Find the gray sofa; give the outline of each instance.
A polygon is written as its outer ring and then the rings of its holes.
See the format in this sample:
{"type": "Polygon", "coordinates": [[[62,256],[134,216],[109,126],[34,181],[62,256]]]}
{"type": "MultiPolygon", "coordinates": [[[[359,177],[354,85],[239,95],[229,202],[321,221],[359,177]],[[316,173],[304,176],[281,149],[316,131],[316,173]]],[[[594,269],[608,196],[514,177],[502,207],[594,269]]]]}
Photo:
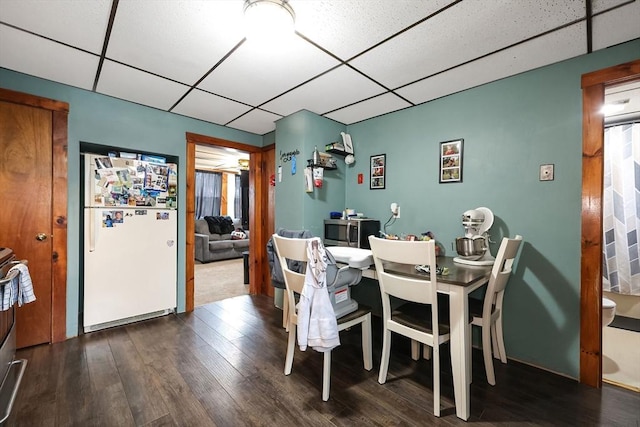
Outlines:
{"type": "MultiPolygon", "coordinates": [[[[245,229],[246,239],[234,240],[231,238],[231,234],[223,234],[211,233],[207,221],[203,219],[195,219],[195,256],[196,260],[204,263],[215,261],[242,257],[242,252],[249,250],[249,231],[245,229]]],[[[236,229],[241,227],[240,220],[233,220],[233,224],[236,229]]]]}

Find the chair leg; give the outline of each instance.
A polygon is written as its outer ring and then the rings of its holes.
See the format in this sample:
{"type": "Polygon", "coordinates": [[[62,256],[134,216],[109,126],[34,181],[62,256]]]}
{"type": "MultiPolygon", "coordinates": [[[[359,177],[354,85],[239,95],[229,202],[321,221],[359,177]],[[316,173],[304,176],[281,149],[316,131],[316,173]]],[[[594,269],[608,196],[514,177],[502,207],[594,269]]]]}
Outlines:
{"type": "Polygon", "coordinates": [[[362,342],[363,356],[364,366],[365,370],[369,371],[373,368],[372,349],[372,338],[371,313],[367,313],[365,320],[361,323],[362,333],[362,342]]]}
{"type": "Polygon", "coordinates": [[[495,385],[495,376],[493,367],[492,352],[491,340],[490,331],[490,326],[486,324],[482,326],[482,339],[483,355],[487,380],[490,385],[495,385]]]}
{"type": "Polygon", "coordinates": [[[283,300],[283,329],[284,327],[286,331],[289,331],[289,317],[288,296],[286,292],[287,292],[285,289],[285,294],[283,300]]]}
{"type": "Polygon", "coordinates": [[[324,401],[328,401],[330,393],[331,361],[331,351],[326,351],[328,352],[324,352],[323,363],[323,376],[322,399],[324,401]]]}
{"type": "Polygon", "coordinates": [[[285,375],[289,375],[292,370],[292,365],[294,356],[296,336],[296,331],[297,329],[295,324],[291,324],[289,327],[289,332],[287,350],[285,364],[285,369],[284,371],[285,375]]]}
{"type": "Polygon", "coordinates": [[[492,344],[493,356],[496,359],[501,359],[501,356],[499,347],[497,339],[497,331],[494,322],[491,326],[491,340],[492,344]]]}
{"type": "Polygon", "coordinates": [[[432,355],[432,348],[429,346],[425,344],[423,346],[423,358],[426,360],[430,360],[432,355]]]}
{"type": "Polygon", "coordinates": [[[470,322],[467,326],[469,331],[467,332],[469,339],[466,344],[465,352],[466,350],[466,358],[468,362],[466,365],[467,367],[467,373],[468,383],[471,384],[472,382],[472,338],[473,326],[470,322]]]}
{"type": "Polygon", "coordinates": [[[506,352],[503,337],[502,317],[501,316],[496,320],[495,327],[496,331],[495,335],[497,342],[497,344],[499,351],[501,362],[505,364],[507,363],[506,352]]]}
{"type": "Polygon", "coordinates": [[[440,416],[440,360],[439,347],[438,343],[434,343],[434,346],[432,352],[433,376],[434,411],[434,415],[438,417],[440,416]]]}
{"type": "Polygon", "coordinates": [[[389,359],[390,355],[391,333],[388,329],[385,329],[383,333],[383,344],[381,356],[381,366],[380,366],[378,382],[383,385],[386,381],[388,371],[389,359]]]}
{"type": "Polygon", "coordinates": [[[421,347],[421,343],[415,340],[411,340],[411,356],[412,360],[416,361],[419,360],[420,356],[421,347]]]}

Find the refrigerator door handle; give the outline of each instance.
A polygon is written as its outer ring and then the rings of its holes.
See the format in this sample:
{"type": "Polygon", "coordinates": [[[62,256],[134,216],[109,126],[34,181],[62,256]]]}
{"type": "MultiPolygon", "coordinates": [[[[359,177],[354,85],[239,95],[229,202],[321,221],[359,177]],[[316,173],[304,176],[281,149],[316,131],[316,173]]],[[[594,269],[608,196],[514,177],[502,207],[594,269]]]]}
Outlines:
{"type": "Polygon", "coordinates": [[[96,236],[95,231],[96,233],[95,220],[95,209],[89,209],[89,217],[90,215],[89,222],[89,252],[94,252],[95,250],[96,236]]]}

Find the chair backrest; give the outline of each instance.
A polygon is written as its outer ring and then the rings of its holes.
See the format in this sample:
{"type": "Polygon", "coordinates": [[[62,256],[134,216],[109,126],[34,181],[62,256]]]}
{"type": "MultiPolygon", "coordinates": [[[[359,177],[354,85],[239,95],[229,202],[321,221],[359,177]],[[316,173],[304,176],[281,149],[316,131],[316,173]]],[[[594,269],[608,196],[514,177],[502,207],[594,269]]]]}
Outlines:
{"type": "Polygon", "coordinates": [[[512,271],[513,262],[516,256],[522,240],[522,236],[516,234],[515,238],[511,239],[504,237],[501,242],[491,273],[484,301],[483,310],[483,318],[491,313],[494,308],[499,310],[502,306],[503,297],[505,289],[512,271]]]}
{"type": "Polygon", "coordinates": [[[437,297],[435,241],[406,241],[383,239],[372,236],[368,236],[376,269],[376,273],[379,283],[382,297],[384,321],[390,320],[391,314],[391,308],[388,295],[407,301],[432,305],[432,323],[434,330],[434,335],[438,335],[437,297]],[[390,273],[385,268],[386,263],[395,263],[415,265],[429,265],[429,277],[417,278],[390,273]]]}
{"type": "Polygon", "coordinates": [[[295,293],[301,294],[304,284],[305,276],[304,272],[293,271],[289,267],[287,260],[291,260],[301,262],[307,262],[307,251],[308,239],[282,237],[273,233],[272,238],[276,253],[283,273],[287,294],[290,318],[294,319],[294,323],[296,323],[297,316],[295,308],[296,304],[295,297],[295,293]]]}

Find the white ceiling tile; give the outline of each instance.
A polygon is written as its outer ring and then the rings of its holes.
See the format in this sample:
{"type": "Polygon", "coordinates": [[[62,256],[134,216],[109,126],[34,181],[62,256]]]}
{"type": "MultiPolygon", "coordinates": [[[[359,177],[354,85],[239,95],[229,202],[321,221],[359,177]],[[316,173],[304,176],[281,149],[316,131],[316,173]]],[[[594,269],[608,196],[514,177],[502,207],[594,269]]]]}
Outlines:
{"type": "Polygon", "coordinates": [[[347,60],[440,9],[453,1],[451,0],[424,1],[406,0],[345,0],[297,1],[289,1],[296,14],[296,30],[314,42],[322,46],[343,60],[347,60]]]}
{"type": "Polygon", "coordinates": [[[101,54],[107,27],[112,0],[93,0],[89,1],[67,0],[44,1],[40,0],[0,0],[0,21],[8,22],[20,28],[97,54],[101,54]]]}
{"type": "Polygon", "coordinates": [[[379,47],[355,59],[351,64],[384,85],[392,89],[505,47],[584,16],[584,4],[582,0],[569,0],[558,2],[554,0],[529,2],[525,1],[493,0],[488,2],[484,1],[465,1],[454,6],[424,23],[402,34],[379,47]]]}
{"type": "Polygon", "coordinates": [[[91,90],[97,70],[99,60],[97,56],[8,27],[0,25],[0,67],[81,88],[91,90]]]}
{"type": "Polygon", "coordinates": [[[376,97],[342,109],[341,109],[325,115],[329,118],[348,125],[360,121],[411,106],[410,104],[390,92],[376,97]]]}
{"type": "Polygon", "coordinates": [[[107,60],[104,62],[101,74],[98,83],[97,92],[144,105],[167,111],[189,88],[186,86],[107,60]]]}
{"type": "Polygon", "coordinates": [[[629,0],[591,0],[592,4],[591,6],[592,10],[592,14],[596,14],[610,9],[624,3],[628,3],[629,0]]]}
{"type": "Polygon", "coordinates": [[[242,1],[184,1],[120,0],[108,48],[107,57],[192,86],[242,39],[242,1]]]}
{"type": "Polygon", "coordinates": [[[193,89],[172,111],[172,112],[222,125],[248,111],[251,107],[196,89],[193,89]]]}
{"type": "Polygon", "coordinates": [[[275,130],[275,121],[283,117],[262,110],[254,109],[245,115],[230,123],[227,125],[233,128],[238,129],[257,134],[262,135],[275,130]]]}
{"type": "Polygon", "coordinates": [[[263,106],[263,108],[285,116],[304,109],[308,110],[317,114],[323,114],[332,110],[384,92],[384,88],[346,66],[341,66],[316,79],[279,97],[263,106]]]}
{"type": "Polygon", "coordinates": [[[581,22],[566,28],[532,40],[506,51],[502,51],[465,65],[397,90],[400,95],[417,104],[429,101],[450,94],[546,65],[586,53],[586,36],[585,23],[581,22]]]}
{"type": "Polygon", "coordinates": [[[338,64],[337,60],[307,43],[297,36],[293,36],[288,43],[282,43],[277,46],[266,47],[253,41],[247,41],[232,55],[217,68],[198,86],[202,89],[249,104],[257,106],[338,64]]]}
{"type": "Polygon", "coordinates": [[[593,42],[592,46],[594,50],[598,50],[630,40],[640,38],[640,1],[636,0],[634,2],[594,17],[592,30],[593,38],[593,42]]]}

